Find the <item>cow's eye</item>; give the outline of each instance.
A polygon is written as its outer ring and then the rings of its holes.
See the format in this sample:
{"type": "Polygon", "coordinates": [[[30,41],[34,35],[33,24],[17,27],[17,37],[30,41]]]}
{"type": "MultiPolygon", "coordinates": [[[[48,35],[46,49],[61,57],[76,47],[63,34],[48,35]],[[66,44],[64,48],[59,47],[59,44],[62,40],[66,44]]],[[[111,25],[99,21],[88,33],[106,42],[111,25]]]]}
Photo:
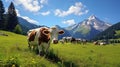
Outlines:
{"type": "Polygon", "coordinates": [[[43,34],[48,35],[50,32],[48,30],[44,30],[43,33],[43,34]]]}
{"type": "Polygon", "coordinates": [[[49,34],[51,32],[47,31],[44,31],[44,33],[49,34]]]}

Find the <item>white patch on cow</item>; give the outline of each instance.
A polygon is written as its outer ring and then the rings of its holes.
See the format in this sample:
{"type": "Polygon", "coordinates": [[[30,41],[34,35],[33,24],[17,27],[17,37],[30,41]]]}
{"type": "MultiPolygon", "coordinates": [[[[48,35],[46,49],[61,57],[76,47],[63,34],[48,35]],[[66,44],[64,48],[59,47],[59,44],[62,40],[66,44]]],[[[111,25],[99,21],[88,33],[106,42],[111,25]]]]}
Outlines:
{"type": "Polygon", "coordinates": [[[59,31],[57,27],[51,27],[49,30],[51,34],[51,40],[53,41],[54,40],[58,40],[58,33],[59,31]]]}

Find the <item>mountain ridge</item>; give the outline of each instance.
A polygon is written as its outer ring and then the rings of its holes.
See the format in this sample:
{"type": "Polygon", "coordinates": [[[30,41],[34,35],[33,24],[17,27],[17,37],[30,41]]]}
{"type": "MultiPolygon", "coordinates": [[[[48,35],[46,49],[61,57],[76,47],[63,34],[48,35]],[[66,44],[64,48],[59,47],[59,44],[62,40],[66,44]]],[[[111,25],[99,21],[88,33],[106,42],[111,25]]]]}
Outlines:
{"type": "Polygon", "coordinates": [[[69,31],[71,33],[71,37],[72,36],[76,38],[79,38],[92,39],[94,36],[103,31],[112,25],[99,19],[94,15],[90,15],[92,16],[88,17],[88,19],[83,20],[83,21],[73,25],[66,28],[65,29],[69,31]]]}
{"type": "Polygon", "coordinates": [[[101,39],[117,39],[117,38],[120,38],[120,34],[117,34],[117,31],[120,31],[120,22],[117,23],[115,24],[105,30],[106,30],[100,33],[96,36],[93,38],[93,40],[98,40],[99,39],[101,40],[101,39]],[[117,34],[117,35],[116,35],[117,34]]]}
{"type": "MultiPolygon", "coordinates": [[[[91,15],[91,16],[84,20],[71,26],[70,26],[63,28],[61,26],[57,25],[54,26],[58,27],[61,31],[61,29],[65,31],[65,33],[64,34],[59,36],[59,40],[60,39],[63,37],[67,36],[71,36],[77,38],[91,39],[101,32],[105,30],[112,25],[108,23],[101,20],[94,15],[91,15]]],[[[23,30],[25,31],[23,32],[26,32],[30,29],[41,27],[42,27],[42,25],[40,26],[33,24],[22,18],[19,18],[20,25],[21,25],[23,30]]]]}
{"type": "Polygon", "coordinates": [[[43,27],[48,27],[44,25],[39,25],[28,22],[27,20],[21,17],[18,17],[18,20],[23,32],[23,34],[27,34],[27,31],[31,29],[42,27],[45,26],[43,27]]]}

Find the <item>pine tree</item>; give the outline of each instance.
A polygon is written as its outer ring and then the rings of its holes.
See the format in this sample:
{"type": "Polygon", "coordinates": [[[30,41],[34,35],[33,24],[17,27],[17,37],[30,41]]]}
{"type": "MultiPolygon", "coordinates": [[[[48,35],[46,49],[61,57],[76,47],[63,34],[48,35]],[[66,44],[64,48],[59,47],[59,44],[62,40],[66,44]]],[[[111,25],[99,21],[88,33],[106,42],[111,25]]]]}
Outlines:
{"type": "Polygon", "coordinates": [[[3,29],[4,25],[4,20],[3,16],[5,11],[4,8],[2,1],[0,0],[0,29],[3,29]]]}
{"type": "Polygon", "coordinates": [[[12,1],[9,7],[8,6],[8,10],[7,23],[7,30],[12,31],[13,31],[16,26],[18,23],[17,12],[16,14],[15,8],[13,3],[12,1]]]}
{"type": "Polygon", "coordinates": [[[22,30],[19,24],[17,24],[14,30],[14,32],[18,34],[22,34],[22,30]]]}

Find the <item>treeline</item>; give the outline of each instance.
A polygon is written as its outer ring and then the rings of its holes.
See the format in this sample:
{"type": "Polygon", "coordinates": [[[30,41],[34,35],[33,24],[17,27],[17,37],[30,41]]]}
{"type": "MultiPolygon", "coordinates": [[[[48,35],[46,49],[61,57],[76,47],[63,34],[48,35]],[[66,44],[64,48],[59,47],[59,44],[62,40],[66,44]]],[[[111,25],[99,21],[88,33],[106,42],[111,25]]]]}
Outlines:
{"type": "Polygon", "coordinates": [[[92,39],[94,40],[98,40],[107,39],[115,39],[120,38],[120,22],[119,22],[115,24],[110,27],[104,31],[100,33],[96,36],[92,39]]]}
{"type": "Polygon", "coordinates": [[[1,0],[0,1],[0,30],[5,30],[13,32],[20,34],[22,34],[22,30],[20,24],[19,26],[19,22],[17,16],[17,15],[13,2],[11,2],[9,6],[7,11],[6,12],[5,14],[5,9],[3,4],[1,0]]]}

